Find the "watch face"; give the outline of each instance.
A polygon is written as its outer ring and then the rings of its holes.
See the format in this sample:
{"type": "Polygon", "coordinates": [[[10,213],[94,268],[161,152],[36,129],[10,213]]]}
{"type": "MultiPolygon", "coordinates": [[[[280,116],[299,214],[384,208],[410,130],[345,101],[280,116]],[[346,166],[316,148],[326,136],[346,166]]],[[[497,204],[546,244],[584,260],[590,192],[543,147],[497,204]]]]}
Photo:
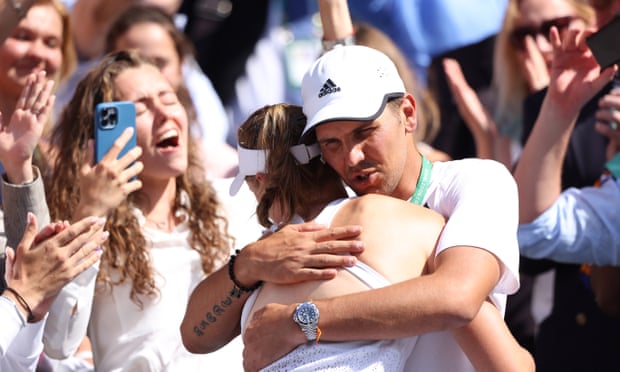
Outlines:
{"type": "Polygon", "coordinates": [[[306,302],[299,305],[295,313],[295,321],[299,324],[312,324],[318,322],[319,313],[317,308],[314,304],[306,302]]]}

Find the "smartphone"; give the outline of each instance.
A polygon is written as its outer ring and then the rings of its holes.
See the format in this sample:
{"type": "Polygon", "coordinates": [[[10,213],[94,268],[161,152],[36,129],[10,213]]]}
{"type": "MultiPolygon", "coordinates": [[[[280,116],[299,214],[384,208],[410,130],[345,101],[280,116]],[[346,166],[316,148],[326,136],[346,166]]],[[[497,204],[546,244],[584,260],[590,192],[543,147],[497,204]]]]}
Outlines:
{"type": "Polygon", "coordinates": [[[132,137],[119,154],[118,159],[128,152],[128,151],[136,146],[136,111],[134,103],[130,101],[116,101],[112,102],[106,102],[98,104],[95,109],[95,162],[98,163],[109,150],[115,141],[123,132],[127,127],[134,127],[134,132],[132,137]]]}
{"type": "Polygon", "coordinates": [[[586,40],[586,42],[600,66],[604,69],[616,63],[620,62],[620,14],[618,14],[609,22],[603,26],[595,33],[589,36],[586,40]]]}

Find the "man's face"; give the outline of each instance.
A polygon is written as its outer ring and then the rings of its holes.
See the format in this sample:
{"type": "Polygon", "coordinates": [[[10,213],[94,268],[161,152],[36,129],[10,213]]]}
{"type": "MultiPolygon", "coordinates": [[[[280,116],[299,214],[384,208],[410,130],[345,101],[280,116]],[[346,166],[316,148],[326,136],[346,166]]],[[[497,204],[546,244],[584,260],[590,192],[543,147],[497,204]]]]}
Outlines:
{"type": "Polygon", "coordinates": [[[388,104],[381,115],[373,121],[335,121],[322,124],[316,128],[316,136],[325,160],[357,194],[377,193],[391,196],[399,184],[403,175],[407,158],[407,141],[412,141],[408,128],[404,123],[405,118],[397,107],[388,104]]]}

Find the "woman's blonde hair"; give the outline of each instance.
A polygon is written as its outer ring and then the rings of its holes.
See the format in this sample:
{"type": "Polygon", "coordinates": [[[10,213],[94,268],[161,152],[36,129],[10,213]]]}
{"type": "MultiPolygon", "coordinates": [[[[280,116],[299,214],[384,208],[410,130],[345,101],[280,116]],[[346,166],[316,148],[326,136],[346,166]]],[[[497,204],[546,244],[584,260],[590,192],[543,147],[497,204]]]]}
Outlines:
{"type": "MultiPolygon", "coordinates": [[[[264,107],[254,112],[241,126],[238,130],[238,141],[241,146],[248,149],[261,149],[269,151],[266,163],[267,184],[263,195],[257,206],[257,214],[260,224],[269,228],[273,222],[269,218],[269,212],[274,202],[278,204],[284,220],[275,222],[289,223],[296,214],[305,217],[320,197],[318,185],[339,184],[344,194],[344,188],[337,173],[330,167],[322,162],[319,158],[315,158],[305,165],[300,165],[290,151],[291,147],[299,143],[306,121],[301,107],[287,104],[277,104],[264,107]]],[[[254,176],[248,176],[245,181],[254,182],[254,176]]],[[[313,138],[309,138],[309,143],[314,142],[313,138]]]]}
{"type": "MultiPolygon", "coordinates": [[[[119,74],[128,69],[139,68],[149,63],[132,51],[122,51],[105,56],[101,61],[78,85],[73,97],[64,110],[52,134],[52,142],[58,149],[54,170],[46,183],[49,209],[53,220],[71,220],[79,201],[79,168],[86,159],[87,141],[94,137],[94,108],[98,103],[112,101],[120,99],[114,83],[119,74]]],[[[136,304],[143,305],[140,297],[156,295],[158,291],[147,245],[134,211],[138,200],[143,200],[145,196],[138,191],[129,195],[127,199],[108,216],[105,228],[110,234],[105,251],[102,255],[98,281],[108,287],[131,281],[132,287],[130,297],[136,304]],[[115,270],[119,275],[113,280],[110,274],[115,270]]],[[[227,232],[228,227],[226,219],[222,217],[216,194],[210,183],[205,180],[201,162],[192,147],[193,141],[189,141],[189,158],[187,170],[176,178],[176,194],[173,207],[174,212],[185,212],[190,230],[189,245],[200,254],[203,271],[207,274],[213,272],[216,267],[229,254],[232,239],[227,232]],[[183,202],[183,195],[189,196],[189,205],[183,202]]]]}
{"type": "MultiPolygon", "coordinates": [[[[530,93],[527,81],[518,60],[517,51],[510,41],[511,32],[515,29],[515,24],[521,15],[519,9],[521,0],[510,0],[507,7],[501,30],[497,36],[494,52],[492,88],[496,91],[496,99],[494,117],[500,131],[517,141],[521,140],[523,110],[522,105],[525,98],[530,93]]],[[[592,24],[594,20],[594,10],[583,0],[566,0],[575,10],[575,14],[581,18],[588,24],[592,24]]]]}

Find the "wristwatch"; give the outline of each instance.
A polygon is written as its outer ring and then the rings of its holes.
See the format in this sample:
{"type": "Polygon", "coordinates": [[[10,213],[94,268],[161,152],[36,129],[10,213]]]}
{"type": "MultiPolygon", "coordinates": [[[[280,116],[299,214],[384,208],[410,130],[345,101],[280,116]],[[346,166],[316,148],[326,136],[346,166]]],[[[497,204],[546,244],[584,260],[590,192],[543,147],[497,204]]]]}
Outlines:
{"type": "Polygon", "coordinates": [[[294,314],[293,319],[300,327],[302,332],[306,335],[308,341],[313,341],[317,340],[317,333],[320,334],[320,331],[318,327],[319,315],[319,311],[316,305],[311,302],[303,302],[298,305],[296,309],[294,314]]]}

